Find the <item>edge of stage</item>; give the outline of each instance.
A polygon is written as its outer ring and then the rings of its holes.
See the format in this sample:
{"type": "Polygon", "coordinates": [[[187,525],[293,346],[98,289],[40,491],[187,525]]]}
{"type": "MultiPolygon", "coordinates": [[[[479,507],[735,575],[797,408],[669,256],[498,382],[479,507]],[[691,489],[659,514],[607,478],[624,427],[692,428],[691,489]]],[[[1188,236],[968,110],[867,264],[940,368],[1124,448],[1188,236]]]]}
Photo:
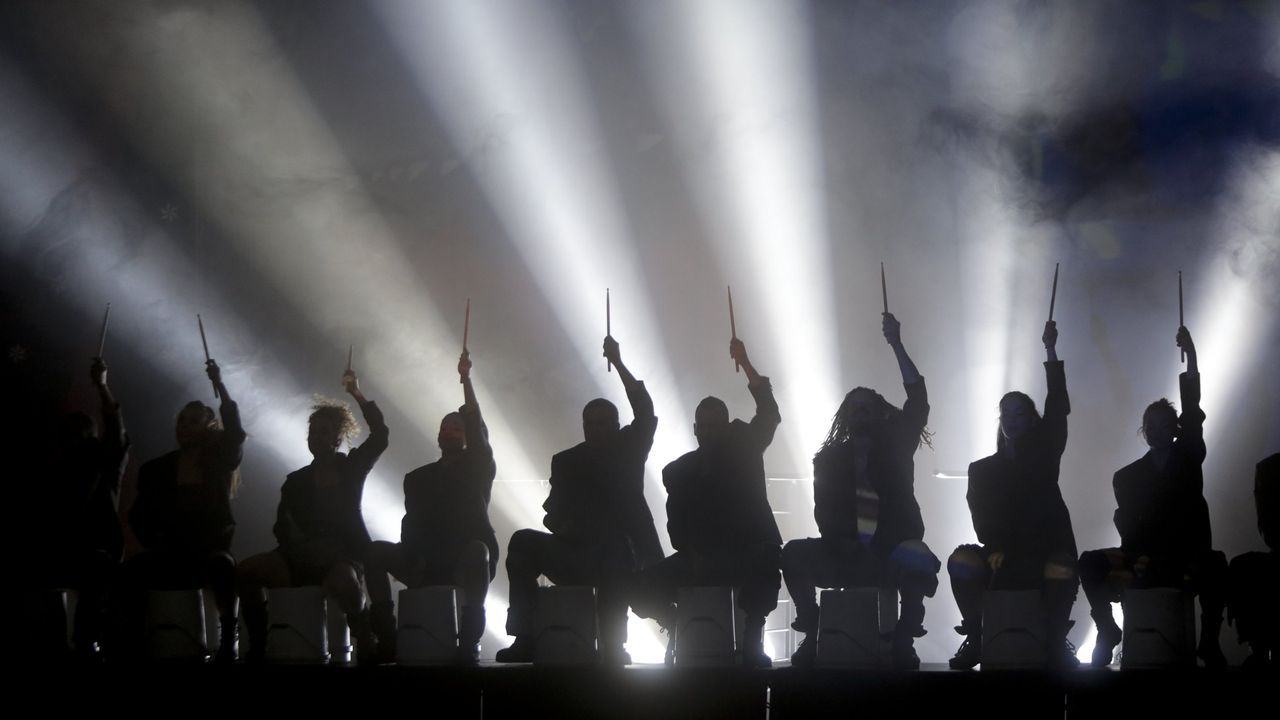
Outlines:
{"type": "Polygon", "coordinates": [[[1184,669],[1152,671],[1080,669],[1058,674],[1036,671],[951,671],[943,664],[927,664],[916,672],[881,670],[798,670],[783,664],[771,669],[715,668],[669,668],[662,665],[555,667],[482,663],[479,667],[358,667],[307,665],[218,666],[209,664],[112,666],[25,665],[9,673],[16,700],[52,710],[92,709],[100,713],[114,704],[129,713],[145,715],[189,711],[207,715],[285,711],[295,713],[446,711],[450,717],[495,718],[567,717],[672,718],[801,718],[847,716],[1027,718],[1136,718],[1158,712],[1184,717],[1189,713],[1213,714],[1276,705],[1275,668],[1265,671],[1184,669]]]}

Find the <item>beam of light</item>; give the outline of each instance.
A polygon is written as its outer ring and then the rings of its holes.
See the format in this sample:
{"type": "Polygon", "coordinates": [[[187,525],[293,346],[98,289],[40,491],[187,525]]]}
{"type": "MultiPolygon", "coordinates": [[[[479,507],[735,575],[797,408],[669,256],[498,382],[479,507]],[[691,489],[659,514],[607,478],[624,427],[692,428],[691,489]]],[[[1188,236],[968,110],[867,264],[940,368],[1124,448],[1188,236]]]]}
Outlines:
{"type": "Polygon", "coordinates": [[[648,66],[648,77],[681,154],[681,160],[711,240],[728,277],[740,287],[739,330],[760,369],[771,372],[784,419],[775,448],[785,451],[785,460],[770,460],[788,474],[806,474],[812,452],[825,434],[825,426],[843,394],[838,379],[820,141],[807,12],[797,5],[782,3],[742,3],[716,0],[694,3],[668,1],[629,4],[648,66]]]}
{"type": "MultiPolygon", "coordinates": [[[[442,118],[456,148],[468,156],[468,165],[590,374],[592,392],[621,400],[620,384],[604,372],[600,355],[603,288],[612,288],[615,308],[613,323],[629,366],[646,380],[661,421],[650,457],[649,498],[664,496],[655,469],[690,447],[690,440],[677,419],[688,413],[683,403],[673,402],[675,383],[658,324],[651,314],[647,286],[636,270],[638,262],[614,176],[604,159],[608,153],[587,93],[581,58],[576,58],[556,7],[544,3],[496,4],[461,1],[430,4],[391,1],[378,6],[407,63],[442,118]]],[[[633,617],[630,649],[636,661],[661,661],[663,645],[644,624],[633,617]]],[[[654,503],[655,522],[663,524],[663,507],[654,503]]]]}
{"type": "MultiPolygon", "coordinates": [[[[400,438],[434,438],[441,414],[461,403],[452,371],[459,340],[443,321],[390,231],[254,9],[241,4],[217,4],[192,12],[181,8],[136,14],[129,50],[150,57],[139,81],[152,92],[167,118],[149,131],[144,149],[174,168],[179,183],[274,286],[297,307],[314,309],[308,318],[338,347],[366,338],[357,349],[357,368],[370,388],[369,397],[400,409],[413,423],[407,432],[393,427],[393,447],[400,438]],[[451,381],[422,382],[433,377],[451,381]]],[[[515,439],[519,438],[485,383],[483,357],[476,357],[476,391],[491,430],[501,478],[522,480],[542,476],[515,439]]],[[[403,469],[389,466],[366,487],[365,514],[376,537],[395,538],[403,511],[399,482],[387,481],[403,469]]],[[[527,483],[497,484],[492,507],[517,528],[539,520],[540,498],[523,496],[527,483]]]]}
{"type": "Polygon", "coordinates": [[[604,159],[607,151],[582,73],[583,60],[572,55],[573,40],[564,29],[556,7],[546,3],[477,3],[462,0],[441,3],[389,2],[378,6],[406,61],[444,121],[454,143],[467,160],[509,236],[592,376],[593,391],[621,400],[620,383],[604,371],[600,347],[603,325],[603,296],[606,286],[613,291],[613,325],[629,366],[648,383],[661,421],[651,457],[664,463],[690,447],[688,435],[677,431],[688,409],[673,400],[674,376],[656,319],[651,315],[647,285],[636,271],[638,261],[613,173],[604,159]]]}
{"type": "MultiPolygon", "coordinates": [[[[248,452],[263,448],[286,467],[298,467],[311,462],[304,440],[309,409],[305,394],[288,375],[269,363],[256,362],[249,326],[229,308],[193,264],[174,249],[165,229],[152,214],[134,205],[104,171],[94,152],[68,130],[66,123],[17,82],[7,68],[0,68],[1,96],[15,100],[8,106],[24,109],[10,114],[0,138],[0,156],[28,155],[30,163],[0,165],[0,186],[27,187],[24,196],[0,195],[0,215],[7,226],[31,228],[54,235],[41,240],[76,248],[62,257],[70,261],[59,269],[64,279],[74,282],[75,291],[67,293],[72,306],[86,316],[96,316],[105,298],[113,302],[112,344],[159,348],[147,354],[158,368],[186,388],[186,395],[214,402],[201,369],[201,351],[193,322],[196,312],[204,312],[226,385],[240,407],[249,434],[248,452]],[[120,218],[152,218],[139,237],[124,238],[120,218]],[[153,334],[156,328],[170,329],[172,342],[160,343],[153,334]],[[43,204],[43,224],[35,225],[43,204]],[[130,241],[143,243],[141,248],[130,247],[130,241]]],[[[41,248],[22,248],[18,242],[23,233],[14,232],[3,250],[10,260],[35,270],[41,248]]]]}
{"type": "MultiPolygon", "coordinates": [[[[1266,423],[1266,417],[1247,417],[1252,402],[1248,395],[1258,387],[1249,378],[1254,373],[1274,372],[1274,361],[1269,367],[1265,358],[1275,357],[1276,268],[1280,258],[1280,151],[1261,148],[1240,155],[1230,188],[1217,209],[1213,232],[1216,244],[1208,262],[1184,279],[1194,282],[1188,293],[1187,322],[1196,345],[1201,374],[1201,406],[1206,416],[1204,435],[1208,452],[1205,464],[1205,496],[1211,509],[1234,505],[1231,478],[1251,469],[1256,457],[1243,462],[1222,449],[1232,448],[1239,453],[1236,437],[1240,423],[1266,423]]],[[[1230,551],[1236,528],[1215,528],[1215,546],[1230,551]]],[[[1269,452],[1274,450],[1274,437],[1265,445],[1256,450],[1269,452]]]]}
{"type": "MultiPolygon", "coordinates": [[[[1264,286],[1277,280],[1264,270],[1280,256],[1280,239],[1276,234],[1280,221],[1280,152],[1258,148],[1237,165],[1231,187],[1217,210],[1214,235],[1218,244],[1198,273],[1184,272],[1184,283],[1195,283],[1184,296],[1195,305],[1186,307],[1188,327],[1196,344],[1198,361],[1211,376],[1202,382],[1201,405],[1207,415],[1205,437],[1211,456],[1217,439],[1229,431],[1233,400],[1246,388],[1247,368],[1254,359],[1269,354],[1260,344],[1269,336],[1265,318],[1275,311],[1267,309],[1263,296],[1264,286]]],[[[1170,397],[1177,397],[1177,385],[1170,397]]]]}

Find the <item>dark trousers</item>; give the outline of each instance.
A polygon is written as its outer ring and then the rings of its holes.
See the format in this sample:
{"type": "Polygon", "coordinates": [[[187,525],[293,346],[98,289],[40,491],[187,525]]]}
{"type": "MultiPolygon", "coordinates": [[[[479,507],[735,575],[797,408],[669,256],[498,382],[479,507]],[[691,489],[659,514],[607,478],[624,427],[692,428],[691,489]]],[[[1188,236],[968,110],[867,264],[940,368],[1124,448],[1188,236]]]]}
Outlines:
{"type": "Polygon", "coordinates": [[[992,570],[989,561],[995,551],[989,547],[967,544],[958,547],[948,559],[948,570],[952,587],[962,618],[962,632],[972,635],[981,633],[982,600],[986,591],[1037,590],[1041,592],[1046,628],[1051,639],[1064,638],[1070,626],[1070,614],[1078,589],[1077,561],[1074,550],[1026,553],[1006,551],[999,570],[992,570]],[[1050,575],[1063,574],[1064,578],[1050,575]]]}
{"type": "Polygon", "coordinates": [[[1276,553],[1250,552],[1236,557],[1230,562],[1227,604],[1230,617],[1235,624],[1239,641],[1271,650],[1280,649],[1280,629],[1276,609],[1280,604],[1280,557],[1276,553]]]}
{"type": "Polygon", "coordinates": [[[705,554],[678,552],[644,570],[637,578],[633,606],[641,617],[654,617],[664,621],[669,613],[665,610],[677,603],[679,587],[727,585],[739,587],[739,606],[747,616],[748,623],[761,621],[776,607],[781,581],[779,570],[781,547],[771,543],[758,543],[731,550],[705,554]]]}
{"type": "Polygon", "coordinates": [[[506,566],[510,584],[509,608],[506,625],[507,633],[521,638],[531,635],[538,601],[538,576],[543,575],[556,584],[569,585],[591,585],[597,588],[597,611],[601,647],[620,646],[626,641],[627,605],[627,589],[634,571],[634,555],[626,537],[602,538],[586,542],[572,542],[556,535],[524,528],[513,535],[508,548],[506,566]]]}
{"type": "Polygon", "coordinates": [[[117,628],[125,654],[135,655],[141,652],[141,641],[146,612],[147,595],[150,590],[182,590],[210,588],[213,592],[221,622],[234,623],[236,617],[235,560],[229,552],[218,550],[207,551],[147,551],[132,557],[121,566],[116,591],[117,628]]]}
{"type": "Polygon", "coordinates": [[[1226,599],[1228,567],[1224,552],[1207,550],[1185,557],[1149,555],[1149,562],[1141,576],[1135,573],[1134,566],[1138,556],[1115,547],[1084,552],[1079,559],[1080,579],[1094,618],[1101,626],[1114,625],[1111,604],[1120,601],[1124,590],[1160,587],[1183,588],[1199,596],[1205,624],[1215,622],[1220,626],[1226,599]]]}
{"type": "Polygon", "coordinates": [[[66,650],[65,637],[66,619],[62,604],[50,591],[63,588],[75,590],[77,594],[72,639],[74,646],[85,651],[103,639],[109,590],[119,567],[118,559],[105,551],[92,549],[61,549],[48,552],[33,560],[25,574],[32,585],[41,589],[22,601],[31,610],[23,615],[29,618],[42,618],[31,626],[23,625],[20,634],[29,635],[33,650],[42,655],[66,650]]]}
{"type": "Polygon", "coordinates": [[[878,554],[854,538],[843,539],[809,538],[789,541],[782,550],[782,572],[796,610],[796,619],[792,626],[800,632],[811,633],[817,631],[818,615],[816,588],[882,587],[896,589],[901,595],[901,610],[899,627],[913,632],[921,627],[924,615],[923,598],[933,596],[937,588],[941,562],[921,540],[904,541],[887,554],[878,554]]]}

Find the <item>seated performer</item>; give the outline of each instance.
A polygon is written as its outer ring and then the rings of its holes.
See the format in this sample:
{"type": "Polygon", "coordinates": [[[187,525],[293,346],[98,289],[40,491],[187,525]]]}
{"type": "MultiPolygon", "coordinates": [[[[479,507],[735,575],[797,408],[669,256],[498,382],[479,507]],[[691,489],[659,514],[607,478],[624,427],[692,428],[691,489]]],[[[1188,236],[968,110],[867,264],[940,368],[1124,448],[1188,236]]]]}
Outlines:
{"type": "Polygon", "coordinates": [[[479,656],[479,642],[485,627],[484,599],[496,570],[499,549],[487,512],[496,471],[493,453],[471,382],[469,353],[464,352],[457,365],[464,392],[464,404],[459,411],[445,415],[441,422],[438,436],[441,458],[404,476],[405,509],[400,544],[376,540],[370,548],[367,577],[373,627],[380,647],[394,648],[396,627],[387,572],[410,588],[438,585],[456,585],[462,589],[457,661],[461,664],[476,664],[479,656]]]}
{"type": "Polygon", "coordinates": [[[138,472],[137,494],[129,514],[130,528],[146,551],[129,559],[122,570],[122,585],[127,596],[128,633],[133,637],[140,632],[146,589],[168,589],[211,588],[218,608],[221,632],[217,661],[228,662],[236,659],[237,613],[235,587],[235,561],[230,551],[236,524],[231,509],[231,500],[238,492],[242,447],[246,437],[235,401],[229,395],[216,362],[208,360],[207,373],[221,400],[219,411],[221,426],[213,410],[199,401],[189,402],[178,414],[175,433],[179,449],[144,464],[138,472]]]}
{"type": "Polygon", "coordinates": [[[949,664],[954,669],[971,669],[981,661],[982,643],[981,608],[986,590],[1040,590],[1050,664],[1058,669],[1078,666],[1073,646],[1066,639],[1078,583],[1076,572],[1077,551],[1070,518],[1059,487],[1059,464],[1067,439],[1067,416],[1070,411],[1063,363],[1056,358],[1057,325],[1049,320],[1042,336],[1047,358],[1045,364],[1048,388],[1043,418],[1037,413],[1034,402],[1022,392],[1008,392],[1001,400],[996,454],[970,464],[967,499],[979,545],[960,545],[948,559],[948,571],[963,623],[955,629],[966,638],[949,664]]]}
{"type": "Polygon", "coordinates": [[[345,614],[354,639],[359,663],[372,664],[386,659],[378,654],[365,603],[364,570],[370,539],[362,514],[362,497],[366,478],[388,444],[389,432],[379,408],[362,394],[356,374],[349,369],[342,378],[346,390],[357,401],[369,427],[369,438],[346,454],[338,451],[344,441],[351,441],[360,430],[347,405],[332,401],[317,402],[309,419],[308,446],[314,458],[310,464],[288,475],[281,491],[281,498],[273,531],[280,545],[275,550],[250,557],[239,564],[237,582],[250,643],[249,659],[256,662],[264,656],[267,627],[266,588],[321,585],[328,596],[335,598],[345,614]]]}
{"type": "Polygon", "coordinates": [[[1180,326],[1176,339],[1178,347],[1186,352],[1188,370],[1180,375],[1182,415],[1165,398],[1151,403],[1143,413],[1142,433],[1150,449],[1143,457],[1116,472],[1112,482],[1117,504],[1114,521],[1121,538],[1121,547],[1083,552],[1079,561],[1081,582],[1097,627],[1097,638],[1092,657],[1093,666],[1105,666],[1111,662],[1114,649],[1121,641],[1122,631],[1113,618],[1111,604],[1119,601],[1125,588],[1185,587],[1200,596],[1202,631],[1197,653],[1208,667],[1222,667],[1226,663],[1218,638],[1223,618],[1227,565],[1224,553],[1212,550],[1209,512],[1203,493],[1202,465],[1206,454],[1203,432],[1204,414],[1199,405],[1200,389],[1196,349],[1188,329],[1180,326]]]}
{"type": "MultiPolygon", "coordinates": [[[[760,376],[750,362],[744,343],[736,338],[731,341],[730,354],[747,375],[749,389],[756,402],[756,413],[750,422],[730,421],[727,406],[717,397],[707,397],[696,407],[694,431],[699,447],[665,466],[662,477],[667,490],[668,531],[676,553],[644,572],[638,580],[634,605],[640,616],[655,618],[669,634],[675,629],[677,592],[681,586],[733,585],[739,588],[738,605],[746,614],[743,657],[745,666],[766,667],[772,664],[763,647],[763,629],[766,616],[777,606],[780,583],[779,571],[781,539],[767,496],[763,454],[771,442],[781,419],[768,377],[760,376]]],[[[669,643],[668,662],[673,660],[674,645],[669,643]]]]}
{"type": "Polygon", "coordinates": [[[940,561],[923,542],[924,525],[914,491],[914,453],[920,444],[930,442],[926,426],[929,410],[925,383],[901,342],[899,324],[892,314],[884,313],[883,332],[898,361],[908,399],[900,410],[874,391],[860,386],[849,392],[837,412],[826,440],[814,459],[814,515],[822,537],[789,541],[781,554],[783,575],[796,609],[795,629],[807,635],[791,658],[794,666],[810,666],[815,659],[818,616],[815,588],[864,586],[893,588],[901,594],[901,612],[893,634],[891,663],[899,669],[918,669],[920,662],[913,647],[915,637],[923,636],[924,598],[934,596],[940,561]]]}
{"type": "MultiPolygon", "coordinates": [[[[122,533],[117,513],[119,484],[128,460],[129,439],[125,431],[122,413],[107,384],[107,366],[101,358],[94,358],[89,375],[100,401],[102,428],[100,435],[92,417],[80,411],[64,416],[55,431],[40,476],[28,490],[32,500],[20,506],[34,534],[24,539],[37,542],[31,554],[20,554],[19,562],[29,567],[24,574],[41,588],[73,588],[77,594],[72,638],[75,655],[80,660],[100,660],[104,633],[108,592],[123,551],[122,533]]],[[[50,649],[55,655],[65,653],[65,617],[59,613],[62,624],[56,627],[57,646],[35,649],[39,655],[50,649]]]]}
{"type": "Polygon", "coordinates": [[[516,638],[511,646],[498,652],[498,662],[529,662],[534,654],[533,622],[537,604],[537,577],[543,574],[554,583],[594,585],[597,589],[600,662],[613,665],[630,664],[626,649],[627,587],[635,571],[662,558],[663,553],[644,494],[644,467],[658,425],[652,401],[642,381],[637,381],[622,361],[618,343],[611,337],[604,338],[604,354],[619,373],[634,415],[633,423],[620,429],[616,406],[603,398],[589,401],[582,412],[584,442],[552,457],[549,497],[544,504],[544,525],[551,533],[527,529],[518,530],[510,541],[506,563],[510,584],[510,603],[505,630],[516,638]]]}
{"type": "Polygon", "coordinates": [[[1227,605],[1230,616],[1236,627],[1239,642],[1249,645],[1251,652],[1243,666],[1252,669],[1275,668],[1280,647],[1280,615],[1275,611],[1280,605],[1280,558],[1275,547],[1280,538],[1280,452],[1266,458],[1257,465],[1254,490],[1259,530],[1270,552],[1247,552],[1232,559],[1229,569],[1229,591],[1227,605]]]}

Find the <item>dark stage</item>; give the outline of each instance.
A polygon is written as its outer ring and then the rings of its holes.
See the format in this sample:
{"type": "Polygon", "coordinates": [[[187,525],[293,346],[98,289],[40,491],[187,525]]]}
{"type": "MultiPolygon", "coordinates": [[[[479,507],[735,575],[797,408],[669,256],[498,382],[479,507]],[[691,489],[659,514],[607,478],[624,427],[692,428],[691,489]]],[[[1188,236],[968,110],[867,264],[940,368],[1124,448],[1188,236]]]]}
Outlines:
{"type": "Polygon", "coordinates": [[[752,671],[735,668],[667,668],[656,665],[636,665],[623,669],[483,665],[476,668],[439,668],[304,666],[154,666],[23,670],[14,677],[32,704],[60,711],[104,708],[143,692],[150,696],[141,703],[141,715],[193,711],[206,715],[241,712],[252,705],[254,714],[285,711],[295,717],[339,713],[401,713],[418,708],[427,716],[502,718],[559,717],[683,718],[945,717],[1014,718],[1111,718],[1172,717],[1257,714],[1265,701],[1274,698],[1274,675],[1231,669],[1222,672],[1081,670],[1058,676],[1037,672],[959,672],[928,664],[919,672],[823,670],[802,672],[788,667],[752,671]]]}

